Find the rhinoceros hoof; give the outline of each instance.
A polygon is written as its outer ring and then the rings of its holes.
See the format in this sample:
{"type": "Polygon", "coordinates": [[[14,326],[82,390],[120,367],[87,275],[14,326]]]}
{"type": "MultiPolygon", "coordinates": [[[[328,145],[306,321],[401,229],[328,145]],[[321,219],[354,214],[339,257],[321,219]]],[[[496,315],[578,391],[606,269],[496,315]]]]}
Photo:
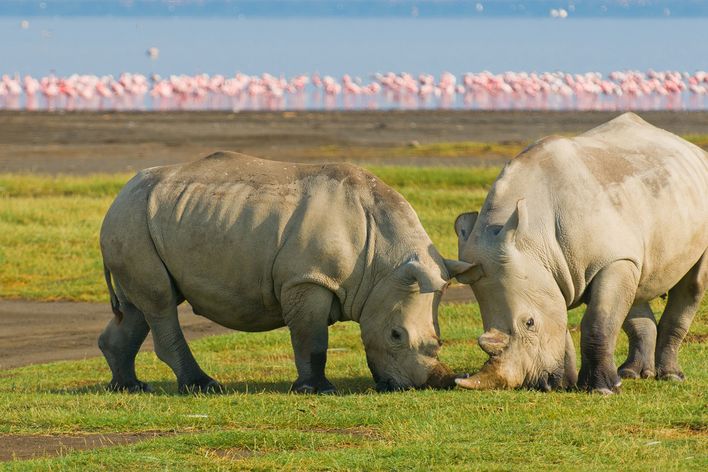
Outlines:
{"type": "Polygon", "coordinates": [[[115,392],[138,393],[144,392],[149,393],[153,391],[151,387],[146,383],[140,381],[136,381],[132,383],[128,384],[123,384],[116,382],[112,381],[106,387],[108,391],[115,392]]]}
{"type": "Polygon", "coordinates": [[[653,378],[655,375],[654,370],[645,368],[640,371],[637,369],[630,367],[621,367],[618,371],[619,376],[624,379],[636,379],[643,378],[641,379],[653,378]]]}
{"type": "Polygon", "coordinates": [[[594,394],[608,395],[612,395],[616,393],[615,391],[605,388],[599,388],[591,390],[593,391],[590,392],[594,394]]]}
{"type": "Polygon", "coordinates": [[[224,393],[224,387],[220,383],[213,379],[208,377],[188,384],[181,384],[178,391],[182,394],[191,394],[224,393]]]}
{"type": "Polygon", "coordinates": [[[618,393],[622,382],[617,372],[613,369],[595,369],[594,372],[589,369],[584,369],[582,367],[579,376],[578,385],[581,390],[585,390],[591,392],[597,392],[604,393],[606,391],[618,393]]]}
{"type": "Polygon", "coordinates": [[[685,380],[685,376],[683,372],[677,371],[679,372],[661,372],[657,375],[657,379],[660,380],[670,381],[677,382],[682,382],[685,380]]]}
{"type": "Polygon", "coordinates": [[[325,379],[324,381],[315,383],[316,382],[303,382],[297,381],[292,385],[291,390],[292,393],[303,394],[312,394],[331,395],[336,394],[336,389],[330,382],[325,379]]]}

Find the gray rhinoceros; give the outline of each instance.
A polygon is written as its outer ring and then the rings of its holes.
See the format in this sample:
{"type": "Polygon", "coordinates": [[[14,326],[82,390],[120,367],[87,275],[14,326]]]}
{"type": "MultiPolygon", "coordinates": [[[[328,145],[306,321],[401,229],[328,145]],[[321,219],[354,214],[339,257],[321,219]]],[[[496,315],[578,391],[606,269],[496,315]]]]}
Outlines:
{"type": "Polygon", "coordinates": [[[455,223],[461,259],[474,265],[457,279],[471,284],[480,306],[485,332],[477,341],[490,358],[478,374],[457,383],[471,389],[530,387],[544,390],[576,384],[581,388],[608,394],[617,390],[623,378],[652,377],[680,380],[684,378],[676,356],[708,283],[708,155],[701,149],[675,135],[652,126],[634,114],[628,113],[574,138],[550,137],[540,140],[509,162],[493,185],[480,212],[461,214],[455,223]],[[575,368],[575,351],[567,327],[567,309],[588,304],[581,323],[582,364],[578,378],[575,368]],[[612,359],[620,326],[629,337],[629,356],[618,372],[612,359]],[[648,301],[668,292],[668,302],[658,327],[648,301]]]}
{"type": "Polygon", "coordinates": [[[234,330],[256,332],[287,326],[290,330],[298,376],[292,388],[299,392],[334,392],[334,386],[324,377],[329,324],[350,319],[359,323],[370,369],[379,390],[453,386],[453,375],[438,359],[440,342],[436,310],[447,279],[469,264],[444,260],[435,249],[410,205],[398,194],[370,173],[350,165],[298,165],[264,160],[229,152],[219,152],[190,164],[152,168],[141,171],[122,189],[106,215],[99,237],[114,317],[99,338],[99,345],[113,373],[110,389],[138,391],[149,388],[136,377],[134,362],[137,351],[151,328],[157,355],[173,369],[181,392],[217,390],[222,387],[200,369],[185,341],[177,318],[177,306],[186,299],[196,313],[234,330]]]}

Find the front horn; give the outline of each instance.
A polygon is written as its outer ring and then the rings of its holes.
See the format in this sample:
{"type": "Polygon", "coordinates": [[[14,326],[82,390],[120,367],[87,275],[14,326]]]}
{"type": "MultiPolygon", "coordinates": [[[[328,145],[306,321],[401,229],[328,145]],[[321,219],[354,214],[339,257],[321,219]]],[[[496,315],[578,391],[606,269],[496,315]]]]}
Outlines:
{"type": "Polygon", "coordinates": [[[478,373],[475,374],[468,378],[461,378],[455,379],[456,384],[462,388],[476,390],[488,390],[500,388],[506,388],[506,384],[495,372],[495,367],[489,362],[487,362],[478,373]]]}

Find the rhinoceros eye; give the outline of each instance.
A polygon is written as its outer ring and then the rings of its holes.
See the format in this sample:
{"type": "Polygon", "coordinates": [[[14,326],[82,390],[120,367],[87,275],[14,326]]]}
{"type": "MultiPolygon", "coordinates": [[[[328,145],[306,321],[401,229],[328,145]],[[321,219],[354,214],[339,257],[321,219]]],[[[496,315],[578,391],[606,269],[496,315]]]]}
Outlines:
{"type": "Polygon", "coordinates": [[[535,323],[533,318],[529,318],[525,323],[525,324],[528,329],[532,329],[533,328],[535,323]]]}
{"type": "Polygon", "coordinates": [[[402,338],[402,334],[399,330],[395,329],[392,329],[391,334],[391,339],[395,341],[400,341],[402,338]]]}

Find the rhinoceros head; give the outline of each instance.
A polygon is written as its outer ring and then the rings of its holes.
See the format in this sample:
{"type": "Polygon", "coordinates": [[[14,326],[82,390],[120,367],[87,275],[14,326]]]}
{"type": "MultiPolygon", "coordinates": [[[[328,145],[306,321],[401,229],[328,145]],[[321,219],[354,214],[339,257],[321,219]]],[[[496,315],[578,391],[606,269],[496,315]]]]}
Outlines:
{"type": "Polygon", "coordinates": [[[470,284],[479,303],[485,331],[478,339],[478,344],[490,357],[479,373],[469,378],[456,380],[461,387],[474,389],[512,388],[523,387],[547,390],[574,385],[576,380],[574,347],[567,329],[566,302],[550,270],[539,255],[543,253],[526,237],[527,221],[525,201],[520,200],[515,211],[503,227],[474,228],[477,213],[460,214],[455,225],[459,240],[460,258],[473,264],[471,268],[457,278],[462,282],[470,284]]]}
{"type": "Polygon", "coordinates": [[[377,284],[368,298],[360,320],[362,338],[366,351],[367,361],[379,391],[403,390],[413,388],[448,388],[454,386],[454,374],[437,358],[442,345],[438,324],[438,307],[442,292],[448,284],[442,275],[453,274],[462,267],[467,268],[469,264],[452,261],[429,266],[421,262],[416,255],[406,262],[377,284]],[[444,267],[449,264],[450,270],[444,267]]]}

